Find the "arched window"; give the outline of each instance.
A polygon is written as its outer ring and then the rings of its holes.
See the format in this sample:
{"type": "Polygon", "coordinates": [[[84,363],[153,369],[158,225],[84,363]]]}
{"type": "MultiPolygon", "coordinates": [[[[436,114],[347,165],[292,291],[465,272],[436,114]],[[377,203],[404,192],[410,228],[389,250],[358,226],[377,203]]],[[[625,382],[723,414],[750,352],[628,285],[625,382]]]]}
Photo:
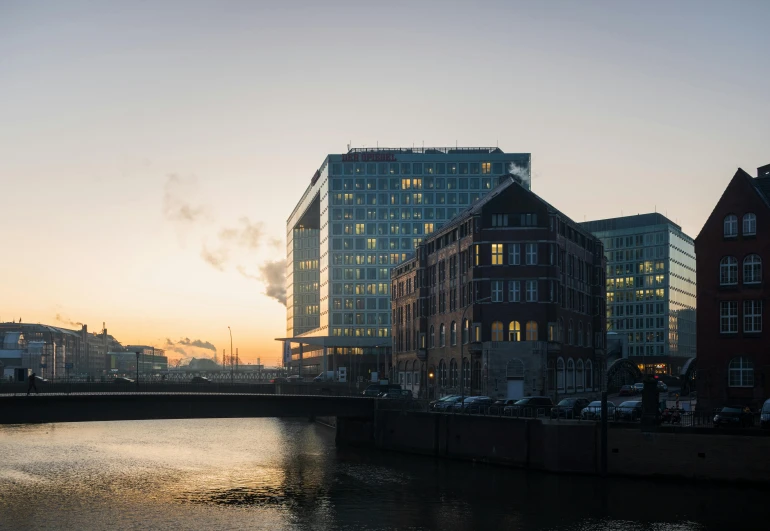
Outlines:
{"type": "Polygon", "coordinates": [[[462,340],[463,344],[467,344],[469,340],[469,321],[468,319],[464,319],[463,325],[462,336],[462,340]]]}
{"type": "Polygon", "coordinates": [[[429,348],[434,348],[435,344],[435,329],[433,325],[430,326],[429,337],[429,348]]]}
{"type": "Polygon", "coordinates": [[[593,368],[591,360],[587,360],[585,367],[585,373],[586,391],[591,391],[593,388],[593,368]]]}
{"type": "Polygon", "coordinates": [[[565,366],[563,358],[557,358],[556,369],[557,390],[563,392],[565,388],[565,366]]]}
{"type": "Polygon", "coordinates": [[[744,236],[749,235],[756,235],[756,215],[753,213],[748,213],[743,216],[742,225],[742,232],[744,236]]]}
{"type": "Polygon", "coordinates": [[[575,344],[573,343],[574,337],[573,322],[570,318],[568,328],[567,343],[570,345],[575,344]]]}
{"type": "Polygon", "coordinates": [[[496,321],[491,324],[491,341],[503,341],[503,326],[502,322],[496,321]]]}
{"type": "Polygon", "coordinates": [[[464,358],[462,364],[462,378],[463,386],[468,390],[470,390],[471,384],[471,367],[470,362],[468,358],[464,358]]]}
{"type": "Polygon", "coordinates": [[[575,388],[575,367],[574,362],[572,358],[569,358],[567,364],[567,392],[574,392],[575,388]]]}
{"type": "Polygon", "coordinates": [[[538,341],[538,327],[537,322],[533,321],[529,321],[526,325],[526,341],[538,341]]]}
{"type": "Polygon", "coordinates": [[[447,367],[445,362],[443,359],[439,361],[438,378],[440,388],[444,388],[447,387],[447,367]]]}
{"type": "Polygon", "coordinates": [[[439,346],[441,347],[445,347],[446,345],[446,336],[445,325],[441,322],[439,329],[439,346]]]}
{"type": "Polygon", "coordinates": [[[734,285],[738,283],[738,263],[737,258],[730,256],[724,256],[720,262],[720,285],[734,285]]]}
{"type": "Polygon", "coordinates": [[[737,216],[732,214],[725,217],[723,226],[724,228],[724,237],[733,237],[737,236],[738,230],[737,216]]]}
{"type": "Polygon", "coordinates": [[[520,325],[518,321],[510,321],[508,329],[508,341],[517,342],[521,340],[521,332],[520,325]]]}
{"type": "Polygon", "coordinates": [[[583,337],[583,324],[582,322],[578,322],[578,327],[577,346],[582,347],[584,342],[583,337]]]}
{"type": "Polygon", "coordinates": [[[457,325],[455,321],[452,321],[450,327],[450,345],[452,346],[456,346],[457,342],[457,325]]]}
{"type": "Polygon", "coordinates": [[[589,324],[587,324],[586,345],[588,347],[592,347],[593,338],[592,333],[592,326],[589,322],[589,324]]]}
{"type": "Polygon", "coordinates": [[[760,255],[752,254],[744,258],[743,267],[743,283],[748,284],[761,283],[762,279],[762,265],[760,255]]]}
{"type": "Polygon", "coordinates": [[[413,383],[415,386],[419,386],[420,382],[420,375],[421,369],[420,362],[416,359],[413,363],[412,369],[413,373],[413,383]]]}
{"type": "Polygon", "coordinates": [[[449,386],[453,388],[457,387],[459,382],[458,381],[458,369],[457,365],[456,360],[452,359],[449,366],[449,386]]]}
{"type": "Polygon", "coordinates": [[[742,357],[735,357],[729,363],[729,368],[728,372],[729,376],[729,387],[754,387],[754,374],[753,363],[748,358],[742,357]]]}
{"type": "Polygon", "coordinates": [[[585,387],[584,372],[584,364],[582,359],[578,359],[576,366],[576,389],[578,392],[583,391],[585,387]]]}

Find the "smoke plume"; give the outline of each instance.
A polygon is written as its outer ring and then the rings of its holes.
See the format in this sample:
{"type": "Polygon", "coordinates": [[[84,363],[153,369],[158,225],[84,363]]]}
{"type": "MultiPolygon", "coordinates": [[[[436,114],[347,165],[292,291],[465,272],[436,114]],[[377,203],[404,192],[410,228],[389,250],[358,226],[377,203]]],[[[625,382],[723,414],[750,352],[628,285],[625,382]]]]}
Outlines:
{"type": "Polygon", "coordinates": [[[286,304],[286,279],[285,275],[286,267],[286,259],[269,261],[259,267],[260,275],[260,279],[265,285],[265,294],[269,297],[273,298],[285,306],[286,304]]]}
{"type": "MultiPolygon", "coordinates": [[[[209,351],[215,354],[217,350],[214,344],[208,341],[197,339],[192,340],[188,336],[180,339],[177,341],[173,341],[169,338],[166,338],[164,346],[165,350],[174,352],[183,356],[183,359],[187,359],[195,357],[209,357],[207,356],[203,356],[195,349],[201,349],[209,351]]],[[[213,359],[213,355],[210,355],[213,359]]]]}
{"type": "Polygon", "coordinates": [[[164,189],[163,209],[165,217],[169,220],[186,224],[194,223],[200,220],[205,214],[205,210],[203,206],[193,206],[189,199],[197,184],[195,178],[184,178],[174,174],[169,174],[164,189]]]}
{"type": "Polygon", "coordinates": [[[530,174],[528,168],[520,166],[513,163],[509,163],[508,172],[513,175],[518,176],[522,181],[529,182],[530,180],[530,174]]]}
{"type": "Polygon", "coordinates": [[[227,264],[229,256],[228,250],[224,247],[220,247],[215,250],[209,249],[206,244],[203,244],[200,255],[203,260],[220,271],[224,271],[225,265],[227,264]]]}
{"type": "Polygon", "coordinates": [[[59,313],[57,313],[55,317],[56,321],[59,322],[72,326],[81,327],[82,329],[83,323],[74,321],[63,315],[59,313]]]}

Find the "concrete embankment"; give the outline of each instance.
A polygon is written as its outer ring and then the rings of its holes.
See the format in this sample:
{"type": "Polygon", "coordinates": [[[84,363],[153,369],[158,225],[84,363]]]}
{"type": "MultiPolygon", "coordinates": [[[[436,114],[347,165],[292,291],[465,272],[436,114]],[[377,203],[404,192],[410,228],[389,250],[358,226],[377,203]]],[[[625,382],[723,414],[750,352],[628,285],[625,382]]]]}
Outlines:
{"type": "MultiPolygon", "coordinates": [[[[339,418],[336,425],[338,445],[357,445],[445,458],[464,459],[542,471],[599,475],[601,471],[601,436],[599,424],[591,422],[525,419],[386,411],[377,411],[373,419],[339,418]]],[[[755,482],[770,485],[770,438],[767,433],[757,432],[751,436],[709,431],[680,429],[645,432],[637,424],[608,429],[607,474],[612,475],[755,482]]]]}

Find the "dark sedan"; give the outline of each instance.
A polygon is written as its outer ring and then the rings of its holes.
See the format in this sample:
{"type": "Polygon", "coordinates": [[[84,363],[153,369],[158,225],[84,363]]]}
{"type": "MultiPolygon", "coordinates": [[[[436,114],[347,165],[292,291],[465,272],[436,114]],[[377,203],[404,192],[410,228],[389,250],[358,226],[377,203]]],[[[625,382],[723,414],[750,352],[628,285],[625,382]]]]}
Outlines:
{"type": "Polygon", "coordinates": [[[633,387],[629,385],[622,385],[620,389],[618,395],[621,396],[631,396],[636,393],[635,392],[633,387]]]}
{"type": "Polygon", "coordinates": [[[467,413],[486,413],[494,401],[489,396],[473,396],[471,397],[467,397],[461,402],[456,402],[452,408],[456,411],[461,411],[467,413]]]}
{"type": "Polygon", "coordinates": [[[589,400],[585,398],[567,398],[560,401],[551,411],[551,418],[559,418],[574,419],[579,418],[582,411],[589,404],[589,400]]]}
{"type": "Polygon", "coordinates": [[[642,401],[625,401],[616,407],[616,416],[618,420],[625,421],[630,421],[634,422],[641,419],[642,415],[642,401]]]}
{"type": "Polygon", "coordinates": [[[515,402],[513,406],[505,407],[503,411],[504,415],[522,417],[537,417],[549,415],[554,402],[549,397],[535,396],[533,397],[525,397],[515,402]]]}
{"type": "MultiPolygon", "coordinates": [[[[581,418],[584,420],[600,420],[602,415],[601,410],[601,401],[592,401],[581,411],[581,418]]],[[[616,415],[616,407],[614,403],[608,401],[607,406],[608,420],[614,420],[616,415]]]]}
{"type": "Polygon", "coordinates": [[[718,412],[716,414],[713,420],[714,427],[739,427],[743,428],[753,426],[753,414],[749,408],[738,406],[725,406],[718,412]]]}
{"type": "Polygon", "coordinates": [[[455,403],[460,401],[461,397],[460,395],[448,395],[437,400],[431,401],[428,408],[432,411],[441,411],[445,410],[449,407],[455,403]]]}

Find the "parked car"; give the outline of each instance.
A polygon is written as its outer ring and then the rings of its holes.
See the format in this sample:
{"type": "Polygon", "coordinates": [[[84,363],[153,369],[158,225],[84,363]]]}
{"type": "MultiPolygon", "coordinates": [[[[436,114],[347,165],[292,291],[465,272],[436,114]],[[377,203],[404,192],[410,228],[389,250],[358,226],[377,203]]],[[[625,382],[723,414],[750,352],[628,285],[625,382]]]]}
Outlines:
{"type": "Polygon", "coordinates": [[[503,411],[504,415],[523,417],[536,417],[550,415],[550,409],[554,406],[550,397],[534,396],[523,398],[517,401],[511,406],[505,407],[503,411]]]}
{"type": "Polygon", "coordinates": [[[658,380],[657,385],[658,390],[663,392],[667,392],[668,390],[668,388],[666,384],[662,381],[658,380]]]}
{"type": "Polygon", "coordinates": [[[386,393],[381,393],[378,398],[388,399],[409,400],[413,400],[414,398],[411,390],[396,389],[392,389],[386,393]]]}
{"type": "Polygon", "coordinates": [[[454,406],[463,399],[460,395],[449,395],[431,404],[431,410],[439,412],[450,411],[454,406]]]}
{"type": "Polygon", "coordinates": [[[390,392],[392,390],[401,390],[401,384],[371,384],[362,392],[363,396],[373,397],[377,397],[381,394],[390,392]]]}
{"type": "Polygon", "coordinates": [[[205,384],[212,383],[210,382],[212,381],[205,377],[199,376],[195,376],[191,379],[191,383],[196,384],[205,384]]]}
{"type": "Polygon", "coordinates": [[[770,428],[770,398],[764,402],[764,403],[761,409],[760,416],[760,428],[770,428]]]}
{"type": "Polygon", "coordinates": [[[434,400],[429,403],[429,410],[433,411],[437,411],[442,409],[448,402],[452,401],[452,403],[461,399],[460,395],[448,395],[437,400],[434,400]]]}
{"type": "Polygon", "coordinates": [[[286,378],[286,380],[290,383],[304,382],[304,377],[300,375],[291,375],[286,378]]]}
{"type": "MultiPolygon", "coordinates": [[[[602,402],[598,400],[589,403],[581,412],[580,419],[587,420],[601,420],[601,408],[602,402]]],[[[608,401],[607,406],[608,420],[614,420],[616,416],[616,407],[614,403],[608,401]]]]}
{"type": "Polygon", "coordinates": [[[461,402],[456,402],[453,406],[453,410],[467,413],[486,413],[489,408],[494,402],[489,396],[472,396],[471,397],[467,397],[461,402]]]}
{"type": "Polygon", "coordinates": [[[640,382],[636,382],[633,386],[632,385],[634,394],[641,394],[643,391],[644,387],[644,383],[640,382]]]}
{"type": "Polygon", "coordinates": [[[753,414],[748,407],[736,406],[725,406],[718,411],[713,420],[714,426],[715,428],[722,427],[739,427],[743,428],[753,426],[753,414]]]}
{"type": "Polygon", "coordinates": [[[289,382],[288,378],[284,377],[277,377],[275,378],[270,380],[270,383],[276,383],[274,384],[283,383],[287,383],[289,382]]]}
{"type": "Polygon", "coordinates": [[[621,396],[631,396],[636,393],[635,392],[634,387],[630,385],[622,385],[620,389],[618,395],[621,396]]]}
{"type": "Polygon", "coordinates": [[[616,407],[616,419],[623,421],[630,421],[634,422],[641,419],[642,413],[642,400],[636,400],[634,401],[627,401],[623,402],[616,407]]]}
{"type": "Polygon", "coordinates": [[[134,380],[126,377],[121,377],[119,376],[114,378],[113,382],[119,384],[127,384],[134,383],[134,380]]]}
{"type": "Polygon", "coordinates": [[[551,409],[551,418],[561,418],[574,419],[579,418],[583,409],[591,402],[585,398],[565,398],[558,403],[555,407],[551,409]]]}

